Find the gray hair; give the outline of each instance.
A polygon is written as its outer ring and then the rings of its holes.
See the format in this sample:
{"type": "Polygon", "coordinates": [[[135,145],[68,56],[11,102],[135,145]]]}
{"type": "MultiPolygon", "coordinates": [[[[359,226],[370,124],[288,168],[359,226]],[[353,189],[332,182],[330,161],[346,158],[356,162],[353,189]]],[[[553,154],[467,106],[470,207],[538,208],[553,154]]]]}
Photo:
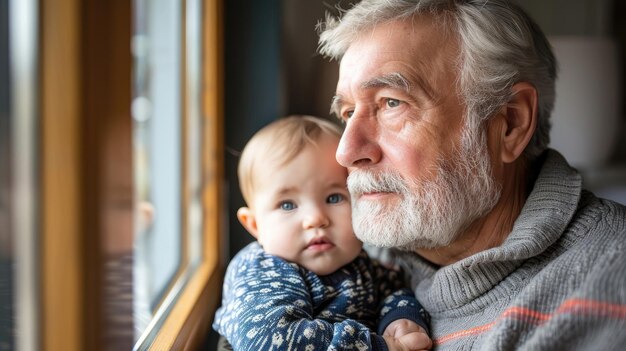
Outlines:
{"type": "Polygon", "coordinates": [[[460,70],[459,88],[466,104],[467,112],[466,124],[471,128],[478,128],[512,97],[512,85],[523,81],[532,84],[538,92],[538,116],[537,129],[523,154],[532,161],[544,151],[549,143],[550,116],[554,106],[557,63],[545,35],[531,18],[517,5],[507,0],[364,0],[345,12],[340,20],[328,15],[325,23],[320,25],[319,52],[328,58],[340,60],[349,47],[360,35],[382,23],[398,20],[412,19],[422,14],[434,16],[444,29],[455,31],[458,36],[460,51],[457,63],[460,70]]]}

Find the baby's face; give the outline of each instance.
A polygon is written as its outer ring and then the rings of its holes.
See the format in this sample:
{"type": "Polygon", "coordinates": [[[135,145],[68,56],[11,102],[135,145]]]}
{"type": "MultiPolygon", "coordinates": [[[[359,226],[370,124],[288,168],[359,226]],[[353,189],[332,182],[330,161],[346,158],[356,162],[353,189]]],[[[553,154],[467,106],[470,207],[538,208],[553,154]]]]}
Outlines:
{"type": "Polygon", "coordinates": [[[270,165],[256,175],[261,180],[251,208],[254,214],[258,231],[256,237],[266,252],[298,264],[319,275],[330,274],[355,259],[361,250],[362,244],[355,236],[352,229],[350,200],[346,185],[347,171],[335,161],[335,153],[338,143],[338,138],[324,135],[317,146],[307,146],[295,159],[280,168],[270,165]]]}

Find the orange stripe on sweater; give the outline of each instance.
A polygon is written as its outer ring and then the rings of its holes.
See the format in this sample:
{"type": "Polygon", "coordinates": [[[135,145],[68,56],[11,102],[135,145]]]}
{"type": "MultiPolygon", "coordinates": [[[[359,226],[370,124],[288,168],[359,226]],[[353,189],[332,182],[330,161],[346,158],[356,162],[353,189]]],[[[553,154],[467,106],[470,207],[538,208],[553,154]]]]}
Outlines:
{"type": "Polygon", "coordinates": [[[572,299],[564,302],[555,313],[574,313],[597,314],[617,318],[626,318],[626,305],[616,304],[590,300],[576,299],[572,299]]]}
{"type": "Polygon", "coordinates": [[[563,302],[554,313],[544,313],[524,307],[513,307],[506,309],[495,321],[480,326],[451,333],[436,339],[434,344],[440,345],[449,341],[467,336],[481,334],[489,330],[498,322],[504,319],[515,319],[524,321],[535,324],[542,324],[558,314],[592,314],[605,316],[609,317],[626,319],[626,305],[609,303],[597,301],[580,299],[570,299],[563,302]]]}

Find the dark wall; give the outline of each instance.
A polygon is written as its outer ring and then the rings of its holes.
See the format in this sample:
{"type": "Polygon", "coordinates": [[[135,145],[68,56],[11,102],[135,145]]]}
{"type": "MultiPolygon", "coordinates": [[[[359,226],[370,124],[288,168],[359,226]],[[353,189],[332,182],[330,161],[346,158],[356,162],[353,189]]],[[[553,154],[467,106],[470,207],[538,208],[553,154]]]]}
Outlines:
{"type": "MultiPolygon", "coordinates": [[[[336,14],[335,5],[344,2],[336,1],[284,0],[282,5],[283,11],[282,36],[283,84],[284,105],[287,114],[307,114],[334,119],[329,113],[330,102],[335,90],[338,76],[338,62],[331,62],[316,53],[318,40],[316,25],[323,20],[326,10],[336,14]]],[[[343,8],[349,6],[344,4],[343,8]]]]}
{"type": "Polygon", "coordinates": [[[236,219],[236,210],[244,204],[239,191],[236,173],[238,155],[254,132],[281,115],[280,100],[280,56],[281,4],[280,0],[249,1],[243,0],[229,0],[224,2],[225,29],[224,33],[225,53],[225,140],[226,144],[225,169],[227,180],[228,224],[229,249],[231,256],[253,239],[251,238],[236,219]]]}

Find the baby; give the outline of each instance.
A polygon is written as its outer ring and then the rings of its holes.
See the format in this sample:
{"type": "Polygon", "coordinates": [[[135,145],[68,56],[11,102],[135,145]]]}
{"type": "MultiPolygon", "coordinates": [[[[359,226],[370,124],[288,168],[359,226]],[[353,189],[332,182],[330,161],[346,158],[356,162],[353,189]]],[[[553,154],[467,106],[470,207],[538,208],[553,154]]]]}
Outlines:
{"type": "Polygon", "coordinates": [[[404,288],[403,279],[399,272],[385,268],[368,257],[352,230],[350,200],[346,186],[347,170],[336,163],[335,154],[341,134],[340,127],[323,119],[307,116],[292,116],[275,121],[257,132],[244,148],[238,168],[240,187],[248,207],[239,208],[237,218],[256,240],[240,251],[230,263],[225,276],[222,305],[217,312],[213,327],[230,342],[235,350],[418,350],[431,348],[431,341],[427,334],[428,316],[409,289],[404,288]]]}

